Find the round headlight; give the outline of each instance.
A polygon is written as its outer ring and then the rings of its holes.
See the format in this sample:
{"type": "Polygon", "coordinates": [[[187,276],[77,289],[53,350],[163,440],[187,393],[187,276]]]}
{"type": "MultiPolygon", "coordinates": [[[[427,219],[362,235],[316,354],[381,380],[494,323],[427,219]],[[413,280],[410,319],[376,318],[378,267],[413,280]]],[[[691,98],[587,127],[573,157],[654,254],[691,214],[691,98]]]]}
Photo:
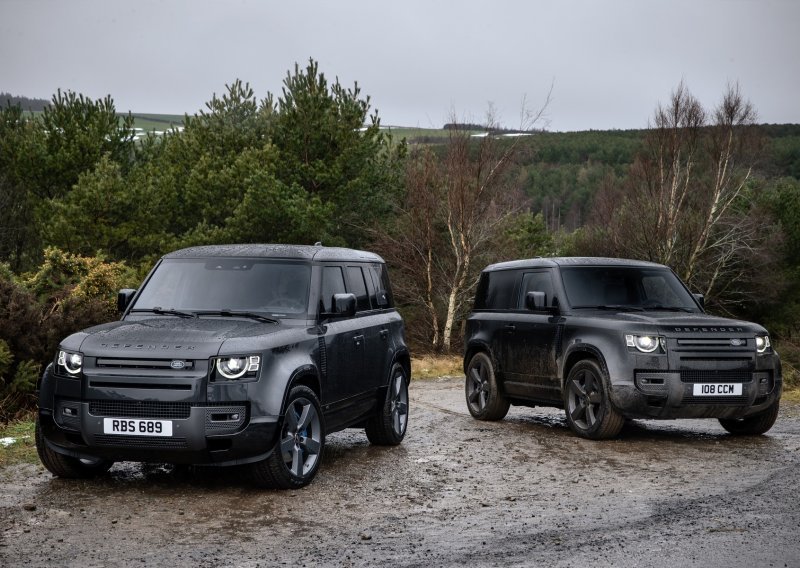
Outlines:
{"type": "Polygon", "coordinates": [[[75,375],[80,373],[82,369],[82,356],[77,353],[70,353],[60,350],[58,360],[58,365],[64,368],[68,374],[75,375]]]}
{"type": "Polygon", "coordinates": [[[217,370],[222,376],[228,379],[236,379],[241,377],[248,371],[247,359],[244,357],[230,357],[228,358],[221,358],[217,360],[217,370]]]}
{"type": "Polygon", "coordinates": [[[770,343],[769,336],[756,336],[755,341],[757,353],[763,353],[770,347],[770,343]]]}
{"type": "Polygon", "coordinates": [[[658,338],[653,336],[636,336],[635,340],[635,344],[638,349],[643,352],[652,352],[656,350],[658,346],[658,338]]]}

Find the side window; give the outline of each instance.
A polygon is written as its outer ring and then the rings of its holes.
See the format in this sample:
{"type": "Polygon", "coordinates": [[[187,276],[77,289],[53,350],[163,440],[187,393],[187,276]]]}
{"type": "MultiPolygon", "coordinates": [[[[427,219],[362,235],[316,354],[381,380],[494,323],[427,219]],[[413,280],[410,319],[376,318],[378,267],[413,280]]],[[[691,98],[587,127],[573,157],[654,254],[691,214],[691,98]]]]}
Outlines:
{"type": "Polygon", "coordinates": [[[391,292],[389,288],[388,275],[385,265],[377,264],[373,264],[369,266],[367,271],[371,277],[368,281],[368,285],[372,281],[373,287],[370,288],[370,299],[373,306],[379,309],[384,309],[392,307],[392,303],[391,292]]]}
{"type": "Polygon", "coordinates": [[[371,309],[370,302],[362,268],[359,266],[348,266],[347,268],[348,288],[351,293],[355,294],[357,302],[357,311],[367,311],[371,309]]]}
{"type": "Polygon", "coordinates": [[[516,279],[518,272],[511,270],[504,271],[484,272],[481,278],[476,295],[475,309],[489,309],[493,310],[508,309],[512,308],[513,301],[516,287],[516,279]]]}
{"type": "Polygon", "coordinates": [[[549,271],[543,270],[544,271],[528,272],[523,275],[521,290],[517,305],[519,309],[525,309],[525,298],[528,292],[537,291],[545,293],[545,306],[553,306],[557,305],[557,300],[554,304],[554,289],[552,283],[551,276],[549,271]]]}
{"type": "Polygon", "coordinates": [[[329,313],[333,311],[333,294],[346,293],[344,279],[341,267],[335,266],[327,266],[323,268],[321,290],[320,295],[321,311],[329,313]]]}

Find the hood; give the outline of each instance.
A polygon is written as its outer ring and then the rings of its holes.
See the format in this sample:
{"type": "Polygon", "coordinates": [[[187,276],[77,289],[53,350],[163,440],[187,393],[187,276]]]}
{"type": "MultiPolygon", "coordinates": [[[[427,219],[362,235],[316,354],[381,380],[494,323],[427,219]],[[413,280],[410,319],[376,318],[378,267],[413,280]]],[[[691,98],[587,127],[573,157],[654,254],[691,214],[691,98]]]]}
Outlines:
{"type": "MultiPolygon", "coordinates": [[[[142,319],[120,321],[96,326],[75,334],[83,336],[79,349],[88,356],[131,357],[158,357],[169,358],[179,356],[189,358],[206,358],[218,354],[221,346],[227,339],[259,336],[274,333],[282,327],[277,325],[241,319],[212,317],[204,318],[149,317],[142,319]]],[[[63,344],[71,343],[70,339],[78,339],[74,336],[64,341],[63,344]]]]}
{"type": "Polygon", "coordinates": [[[593,317],[612,320],[618,322],[627,322],[656,327],[662,333],[666,335],[677,335],[715,333],[721,334],[742,333],[750,334],[761,333],[766,333],[766,329],[756,323],[698,313],[694,314],[667,311],[627,312],[601,311],[603,312],[593,312],[593,317]]]}

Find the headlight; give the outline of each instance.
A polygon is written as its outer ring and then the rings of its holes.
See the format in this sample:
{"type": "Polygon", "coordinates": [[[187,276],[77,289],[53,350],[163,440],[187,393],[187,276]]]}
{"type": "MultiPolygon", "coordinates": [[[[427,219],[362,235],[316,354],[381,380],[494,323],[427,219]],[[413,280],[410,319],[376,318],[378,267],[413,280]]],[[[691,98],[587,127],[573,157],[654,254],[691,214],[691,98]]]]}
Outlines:
{"type": "Polygon", "coordinates": [[[755,339],[756,349],[757,353],[764,353],[771,347],[770,340],[768,335],[763,335],[761,336],[756,336],[755,339]]]}
{"type": "Polygon", "coordinates": [[[71,376],[75,376],[79,375],[82,369],[82,355],[78,353],[73,353],[62,350],[58,352],[57,365],[58,369],[64,373],[71,376]]]}
{"type": "Polygon", "coordinates": [[[238,379],[246,375],[255,376],[260,366],[260,356],[256,355],[251,355],[247,356],[235,356],[218,358],[216,362],[216,368],[218,373],[223,377],[227,379],[238,379]]]}
{"type": "Polygon", "coordinates": [[[634,347],[640,351],[646,353],[651,353],[657,350],[662,343],[662,339],[658,336],[642,335],[636,335],[628,334],[625,336],[626,340],[626,345],[629,347],[634,347]]]}

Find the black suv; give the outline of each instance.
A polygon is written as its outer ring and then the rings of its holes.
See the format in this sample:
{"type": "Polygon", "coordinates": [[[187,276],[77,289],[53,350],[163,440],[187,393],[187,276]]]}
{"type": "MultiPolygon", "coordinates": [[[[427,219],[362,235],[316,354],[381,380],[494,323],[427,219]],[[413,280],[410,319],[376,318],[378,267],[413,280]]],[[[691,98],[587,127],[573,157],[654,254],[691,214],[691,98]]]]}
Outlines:
{"type": "Polygon", "coordinates": [[[232,245],[188,248],[168,254],[157,263],[139,290],[121,290],[117,298],[122,320],[83,330],[64,339],[41,381],[36,439],[40,459],[53,474],[62,477],[87,477],[107,470],[114,461],[130,461],[225,465],[249,464],[256,483],[290,489],[308,484],[319,468],[326,434],[349,427],[364,428],[372,444],[398,445],[405,435],[408,417],[409,354],[405,344],[403,321],[394,307],[386,267],[381,257],[368,252],[318,246],[232,245]]]}
{"type": "Polygon", "coordinates": [[[564,407],[569,428],[582,437],[599,439],[617,436],[626,418],[717,418],[724,428],[734,434],[762,434],[771,428],[777,417],[782,386],[780,359],[771,346],[767,331],[757,324],[705,315],[702,295],[692,295],[672,270],[660,264],[603,258],[552,258],[514,261],[489,266],[481,273],[472,314],[467,319],[464,360],[466,401],[471,415],[480,420],[502,420],[511,405],[564,407]]]}

